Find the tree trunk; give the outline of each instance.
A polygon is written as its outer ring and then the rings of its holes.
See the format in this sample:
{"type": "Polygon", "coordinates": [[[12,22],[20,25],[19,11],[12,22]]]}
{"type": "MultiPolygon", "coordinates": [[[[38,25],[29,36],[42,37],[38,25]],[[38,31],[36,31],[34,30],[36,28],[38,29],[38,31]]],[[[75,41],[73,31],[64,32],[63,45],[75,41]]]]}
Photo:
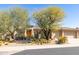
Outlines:
{"type": "Polygon", "coordinates": [[[49,29],[44,29],[42,30],[44,34],[46,40],[49,40],[51,35],[51,30],[49,29]]]}
{"type": "Polygon", "coordinates": [[[14,39],[14,30],[13,32],[9,31],[10,38],[14,39]]]}

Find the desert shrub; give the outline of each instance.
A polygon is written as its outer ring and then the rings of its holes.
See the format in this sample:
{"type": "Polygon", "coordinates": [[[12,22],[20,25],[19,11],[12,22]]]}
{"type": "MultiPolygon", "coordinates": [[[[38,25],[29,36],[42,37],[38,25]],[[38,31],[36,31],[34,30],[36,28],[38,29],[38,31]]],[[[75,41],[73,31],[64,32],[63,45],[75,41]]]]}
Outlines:
{"type": "Polygon", "coordinates": [[[59,37],[58,39],[58,42],[56,43],[60,44],[67,43],[67,37],[63,37],[65,36],[61,37],[63,36],[59,37]]]}
{"type": "Polygon", "coordinates": [[[5,41],[4,45],[8,45],[10,43],[6,42],[5,41]]]}
{"type": "Polygon", "coordinates": [[[47,42],[47,40],[45,39],[40,39],[39,42],[41,44],[46,44],[47,42]]]}
{"type": "Polygon", "coordinates": [[[39,44],[39,40],[34,38],[33,40],[32,38],[32,43],[37,44],[39,44]]]}
{"type": "Polygon", "coordinates": [[[0,40],[0,47],[3,43],[2,40],[1,42],[0,40]]]}
{"type": "Polygon", "coordinates": [[[0,39],[1,42],[3,40],[1,39],[0,39]]]}
{"type": "Polygon", "coordinates": [[[10,43],[12,43],[16,40],[9,40],[10,43]]]}
{"type": "Polygon", "coordinates": [[[40,44],[40,45],[49,43],[49,40],[43,39],[33,39],[32,42],[36,44],[40,44]]]}

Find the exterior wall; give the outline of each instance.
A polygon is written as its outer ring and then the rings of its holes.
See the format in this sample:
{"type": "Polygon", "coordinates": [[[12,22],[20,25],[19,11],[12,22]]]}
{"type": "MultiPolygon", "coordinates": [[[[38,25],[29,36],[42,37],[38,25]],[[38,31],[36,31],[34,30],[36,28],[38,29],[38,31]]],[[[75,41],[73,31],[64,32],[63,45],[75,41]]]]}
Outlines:
{"type": "Polygon", "coordinates": [[[31,37],[32,35],[32,30],[31,29],[26,31],[27,37],[31,37]]]}
{"type": "Polygon", "coordinates": [[[39,29],[35,29],[31,28],[24,31],[26,32],[24,33],[26,37],[36,37],[34,36],[40,33],[40,30],[39,29]]]}
{"type": "Polygon", "coordinates": [[[58,31],[56,32],[55,33],[55,37],[58,38],[59,38],[60,34],[60,32],[58,31]]]}

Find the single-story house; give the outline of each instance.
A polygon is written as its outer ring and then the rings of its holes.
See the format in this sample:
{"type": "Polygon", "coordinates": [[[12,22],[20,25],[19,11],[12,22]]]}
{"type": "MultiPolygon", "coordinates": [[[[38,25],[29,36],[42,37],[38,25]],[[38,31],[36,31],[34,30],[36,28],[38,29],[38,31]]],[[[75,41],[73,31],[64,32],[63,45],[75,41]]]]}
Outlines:
{"type": "MultiPolygon", "coordinates": [[[[54,35],[56,36],[57,39],[59,36],[64,36],[68,38],[79,38],[79,28],[70,28],[64,27],[62,28],[56,32],[51,35],[55,34],[54,35]]],[[[33,36],[36,35],[34,34],[40,31],[40,28],[38,27],[34,27],[32,28],[28,28],[25,33],[27,36],[33,36]]],[[[40,33],[38,33],[38,34],[39,34],[40,33]]]]}
{"type": "MultiPolygon", "coordinates": [[[[50,37],[57,39],[59,38],[57,37],[63,36],[67,37],[69,43],[79,43],[79,28],[71,28],[63,27],[57,31],[51,34],[53,35],[50,37]]],[[[40,31],[41,31],[39,27],[35,27],[31,28],[28,28],[26,32],[25,33],[26,36],[34,36],[38,35],[40,31]]],[[[42,35],[41,34],[41,36],[42,36],[42,35]]]]}

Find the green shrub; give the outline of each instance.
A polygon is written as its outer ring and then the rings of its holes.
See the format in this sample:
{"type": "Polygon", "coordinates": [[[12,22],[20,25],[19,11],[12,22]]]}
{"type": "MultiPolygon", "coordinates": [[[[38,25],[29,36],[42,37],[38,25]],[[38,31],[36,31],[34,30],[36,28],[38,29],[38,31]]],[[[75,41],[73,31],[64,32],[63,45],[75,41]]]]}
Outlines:
{"type": "Polygon", "coordinates": [[[58,40],[58,44],[68,43],[67,42],[67,37],[66,37],[62,36],[64,37],[59,37],[58,40]]]}

